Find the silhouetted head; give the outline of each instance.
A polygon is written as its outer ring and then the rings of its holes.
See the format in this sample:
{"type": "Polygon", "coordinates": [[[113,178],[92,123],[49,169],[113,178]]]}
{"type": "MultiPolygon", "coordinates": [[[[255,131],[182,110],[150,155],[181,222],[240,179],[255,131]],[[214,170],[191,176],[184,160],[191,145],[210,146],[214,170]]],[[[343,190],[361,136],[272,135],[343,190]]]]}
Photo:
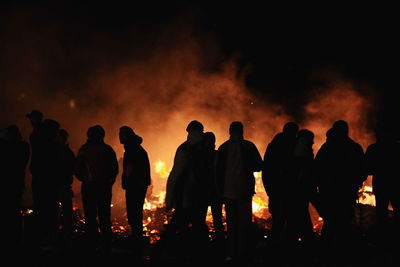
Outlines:
{"type": "Polygon", "coordinates": [[[68,142],[69,133],[64,129],[60,129],[58,134],[59,136],[60,143],[66,145],[68,142]]]}
{"type": "Polygon", "coordinates": [[[7,127],[6,132],[6,139],[10,141],[18,141],[22,140],[22,136],[19,129],[16,125],[11,125],[7,127]]]}
{"type": "Polygon", "coordinates": [[[30,120],[33,127],[35,127],[42,123],[43,119],[43,113],[38,110],[32,110],[30,113],[26,114],[26,117],[30,120]]]}
{"type": "Polygon", "coordinates": [[[87,136],[89,141],[100,142],[104,140],[105,135],[105,131],[102,126],[98,125],[96,125],[91,127],[90,127],[87,132],[87,136]]]}
{"type": "Polygon", "coordinates": [[[128,126],[121,126],[119,130],[119,136],[120,142],[121,144],[125,144],[129,142],[130,138],[131,140],[135,135],[135,134],[132,128],[128,126]]]}
{"type": "Polygon", "coordinates": [[[312,131],[305,129],[301,129],[303,130],[299,130],[297,136],[298,140],[302,140],[301,141],[310,145],[314,144],[314,133],[312,131]]]}
{"type": "Polygon", "coordinates": [[[216,139],[215,134],[212,132],[205,132],[204,135],[204,141],[206,148],[213,149],[215,149],[215,145],[216,139]]]}
{"type": "Polygon", "coordinates": [[[57,137],[59,133],[60,125],[56,120],[51,119],[47,119],[43,121],[43,130],[46,137],[52,139],[50,140],[55,140],[57,137]]]}
{"type": "Polygon", "coordinates": [[[335,129],[331,128],[327,130],[326,133],[326,139],[327,141],[331,140],[334,136],[334,130],[335,129]]]}
{"type": "Polygon", "coordinates": [[[204,129],[203,124],[196,120],[194,120],[190,122],[187,127],[186,130],[188,133],[193,132],[198,132],[203,133],[204,129]]]}
{"type": "Polygon", "coordinates": [[[284,135],[290,137],[295,138],[299,130],[299,127],[297,123],[293,122],[287,122],[284,126],[282,131],[284,135]]]}
{"type": "Polygon", "coordinates": [[[349,128],[348,123],[346,121],[342,120],[338,120],[333,123],[333,128],[336,135],[340,137],[348,136],[349,128]]]}
{"type": "Polygon", "coordinates": [[[243,128],[243,124],[239,121],[235,121],[230,124],[229,133],[231,136],[238,137],[243,137],[244,132],[243,128]]]}

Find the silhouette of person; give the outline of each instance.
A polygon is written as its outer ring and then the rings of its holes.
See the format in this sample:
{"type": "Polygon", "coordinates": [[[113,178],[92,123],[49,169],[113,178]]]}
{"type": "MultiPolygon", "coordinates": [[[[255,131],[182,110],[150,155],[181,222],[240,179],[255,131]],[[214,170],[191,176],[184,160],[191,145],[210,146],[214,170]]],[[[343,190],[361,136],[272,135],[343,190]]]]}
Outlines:
{"type": "Polygon", "coordinates": [[[30,168],[32,175],[32,192],[34,213],[36,221],[38,244],[42,249],[46,249],[55,245],[58,221],[58,180],[56,176],[58,172],[59,160],[58,154],[59,150],[58,134],[60,125],[57,121],[50,119],[42,120],[42,114],[38,111],[33,111],[26,116],[31,120],[33,128],[30,138],[32,154],[30,168]]]}
{"type": "MultiPolygon", "coordinates": [[[[44,150],[42,149],[44,145],[43,131],[43,114],[38,110],[33,110],[26,115],[30,122],[32,127],[32,131],[29,136],[29,141],[31,149],[31,155],[30,159],[29,168],[32,176],[31,183],[32,197],[34,213],[36,227],[39,228],[39,217],[37,211],[37,206],[40,201],[40,193],[36,186],[37,182],[40,178],[41,174],[39,162],[44,155],[44,150]]],[[[40,239],[40,233],[36,233],[40,239]]]]}
{"type": "Polygon", "coordinates": [[[93,242],[93,245],[97,245],[98,225],[100,229],[100,249],[107,253],[111,247],[111,239],[112,235],[111,222],[111,211],[112,187],[115,182],[118,171],[118,163],[115,152],[112,147],[104,142],[105,132],[102,126],[96,125],[89,128],[87,132],[87,142],[81,146],[78,152],[75,165],[75,175],[82,183],[81,190],[85,219],[85,230],[90,242],[93,242]]]}
{"type": "MultiPolygon", "coordinates": [[[[40,135],[41,127],[43,123],[43,113],[38,110],[33,110],[25,116],[29,119],[33,129],[29,137],[29,141],[33,151],[35,151],[36,145],[36,144],[40,145],[40,135]]],[[[35,162],[31,162],[32,165],[35,162]]]]}
{"type": "Polygon", "coordinates": [[[148,187],[151,183],[150,168],[150,164],[147,152],[141,145],[142,141],[141,137],[135,134],[131,127],[123,126],[119,130],[119,135],[120,143],[124,145],[125,152],[123,158],[122,188],[126,191],[126,208],[129,225],[131,226],[131,236],[133,243],[138,245],[137,249],[139,250],[141,246],[143,234],[143,207],[148,187]]]}
{"type": "Polygon", "coordinates": [[[333,127],[327,133],[327,140],[320,148],[315,158],[315,175],[321,202],[321,208],[322,214],[319,215],[324,218],[324,223],[322,231],[322,237],[329,245],[333,245],[336,249],[345,245],[350,245],[350,238],[352,233],[351,228],[354,215],[354,210],[358,196],[358,191],[362,184],[366,178],[364,167],[364,153],[362,147],[348,136],[349,129],[346,121],[338,120],[333,123],[333,127]]]}
{"type": "Polygon", "coordinates": [[[399,164],[400,160],[400,144],[396,140],[394,135],[387,125],[378,125],[375,131],[376,142],[368,146],[365,155],[365,162],[368,175],[372,175],[372,184],[376,202],[376,212],[377,224],[380,229],[386,229],[389,223],[388,216],[388,206],[390,202],[393,209],[395,221],[397,225],[397,230],[400,225],[400,197],[397,191],[400,185],[400,176],[399,178],[400,168],[399,164]]]}
{"type": "Polygon", "coordinates": [[[73,192],[72,187],[74,171],[75,161],[75,155],[69,146],[68,140],[69,134],[65,129],[60,129],[58,137],[59,143],[59,168],[58,172],[60,177],[59,184],[59,201],[61,205],[61,209],[60,212],[62,216],[61,219],[61,223],[63,232],[63,236],[67,246],[70,246],[72,236],[73,228],[73,192]]]}
{"type": "Polygon", "coordinates": [[[6,231],[10,231],[10,235],[6,233],[5,238],[3,240],[6,247],[11,250],[15,249],[23,242],[23,233],[21,213],[21,203],[25,185],[25,172],[27,167],[30,154],[29,144],[23,140],[19,128],[15,125],[11,125],[5,129],[5,134],[4,138],[0,139],[0,147],[1,157],[0,161],[1,167],[0,171],[2,174],[4,187],[8,192],[7,199],[4,199],[4,218],[7,218],[8,224],[11,228],[6,231]]]}
{"type": "Polygon", "coordinates": [[[294,122],[287,122],[283,127],[282,132],[276,134],[272,140],[267,146],[264,156],[264,166],[262,174],[262,179],[265,190],[269,198],[269,211],[272,216],[272,228],[271,230],[272,240],[276,243],[282,242],[288,226],[288,221],[292,210],[293,194],[295,193],[296,189],[294,185],[296,180],[296,173],[293,167],[294,163],[294,152],[297,140],[296,137],[300,127],[294,122]]]}
{"type": "MultiPolygon", "coordinates": [[[[215,240],[218,242],[222,241],[225,237],[223,221],[223,216],[222,212],[223,208],[223,203],[221,195],[218,192],[216,176],[216,157],[217,151],[215,150],[215,146],[216,138],[214,132],[204,132],[204,143],[206,151],[206,155],[205,157],[206,163],[206,167],[207,189],[208,203],[211,208],[211,210],[213,221],[213,226],[215,233],[215,240]]],[[[204,220],[206,220],[206,212],[204,215],[204,220]]]]}
{"type": "Polygon", "coordinates": [[[300,129],[297,135],[297,141],[294,150],[294,166],[296,180],[294,182],[294,191],[293,200],[291,204],[293,207],[293,213],[291,217],[291,227],[295,233],[290,234],[296,240],[300,240],[307,243],[307,245],[311,245],[311,242],[314,241],[313,225],[309,211],[309,202],[316,206],[317,187],[313,175],[313,166],[314,154],[313,150],[314,138],[314,133],[306,129],[300,129]]]}
{"type": "Polygon", "coordinates": [[[251,141],[245,140],[243,136],[244,132],[242,122],[235,121],[230,124],[229,130],[230,138],[218,147],[216,168],[218,183],[218,189],[224,199],[226,214],[228,250],[228,257],[234,262],[240,263],[249,260],[251,247],[252,202],[252,198],[255,193],[255,178],[253,173],[262,170],[262,159],[256,146],[251,141]]]}
{"type": "Polygon", "coordinates": [[[188,133],[187,140],[178,147],[174,159],[174,164],[167,181],[166,202],[166,210],[169,211],[173,209],[172,217],[169,226],[169,231],[178,234],[178,239],[184,241],[177,245],[183,246],[177,250],[184,257],[190,258],[194,256],[193,254],[201,251],[198,247],[204,245],[208,238],[208,232],[203,216],[206,212],[208,206],[206,192],[205,161],[205,152],[203,140],[204,129],[202,124],[198,121],[194,120],[188,124],[186,130],[188,133]]]}

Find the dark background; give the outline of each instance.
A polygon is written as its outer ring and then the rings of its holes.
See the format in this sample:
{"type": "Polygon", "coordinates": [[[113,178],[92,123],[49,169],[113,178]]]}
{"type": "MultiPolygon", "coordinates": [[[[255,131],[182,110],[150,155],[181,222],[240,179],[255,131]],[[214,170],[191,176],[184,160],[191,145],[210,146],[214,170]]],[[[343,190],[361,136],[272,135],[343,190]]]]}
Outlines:
{"type": "Polygon", "coordinates": [[[1,42],[0,81],[6,84],[16,77],[16,69],[21,73],[29,72],[23,61],[23,50],[17,61],[7,52],[27,42],[32,50],[39,46],[49,74],[43,90],[57,90],[59,82],[68,80],[70,84],[78,84],[98,70],[141,57],[146,48],[164,44],[156,37],[166,25],[191,22],[193,29],[192,36],[202,41],[217,40],[218,47],[203,67],[211,71],[227,59],[235,57],[239,64],[239,71],[246,72],[246,85],[261,97],[265,96],[286,107],[288,113],[295,117],[300,115],[299,110],[302,106],[308,91],[320,86],[324,82],[313,75],[319,69],[331,69],[357,84],[368,84],[376,95],[377,115],[389,121],[397,121],[398,108],[397,99],[399,65],[398,18],[393,7],[361,4],[357,6],[331,4],[326,6],[302,5],[277,7],[269,4],[252,2],[224,3],[203,2],[199,3],[142,1],[125,3],[116,1],[83,2],[65,1],[43,2],[2,1],[0,15],[1,42]],[[32,35],[30,39],[22,38],[19,34],[34,29],[43,35],[32,35]],[[46,53],[46,42],[50,48],[57,44],[57,50],[49,49],[46,53]],[[94,47],[93,40],[97,38],[99,42],[94,47]],[[132,49],[133,42],[138,45],[132,49]]]}

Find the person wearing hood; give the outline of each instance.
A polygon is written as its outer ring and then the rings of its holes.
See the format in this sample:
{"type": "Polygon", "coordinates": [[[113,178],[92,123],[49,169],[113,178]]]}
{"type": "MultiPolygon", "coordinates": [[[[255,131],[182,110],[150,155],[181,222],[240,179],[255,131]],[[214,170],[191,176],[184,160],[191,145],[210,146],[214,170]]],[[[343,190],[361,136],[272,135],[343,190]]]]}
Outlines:
{"type": "Polygon", "coordinates": [[[96,241],[98,233],[98,224],[101,232],[101,247],[106,253],[110,249],[112,233],[111,224],[111,211],[112,187],[115,182],[118,171],[118,163],[115,152],[112,147],[104,142],[105,131],[101,125],[96,125],[89,128],[87,132],[87,142],[81,146],[76,157],[75,168],[75,174],[78,180],[82,182],[81,192],[85,217],[85,230],[89,240],[93,241],[93,245],[97,246],[96,241]]]}
{"type": "Polygon", "coordinates": [[[119,135],[120,143],[124,145],[123,167],[122,180],[122,187],[125,191],[126,201],[126,207],[128,222],[131,228],[131,236],[133,241],[139,244],[142,239],[143,233],[143,226],[142,222],[143,218],[143,205],[148,187],[151,183],[150,168],[150,164],[147,152],[142,146],[142,138],[134,133],[134,131],[129,126],[122,126],[119,130],[119,135]]]}

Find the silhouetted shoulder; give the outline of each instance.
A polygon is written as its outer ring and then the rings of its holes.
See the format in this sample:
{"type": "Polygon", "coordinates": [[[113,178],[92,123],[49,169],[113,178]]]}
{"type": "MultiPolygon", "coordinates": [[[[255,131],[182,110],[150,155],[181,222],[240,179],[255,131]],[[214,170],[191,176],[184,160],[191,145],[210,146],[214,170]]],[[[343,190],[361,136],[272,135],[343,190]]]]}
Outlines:
{"type": "Polygon", "coordinates": [[[351,139],[349,139],[351,144],[355,147],[353,148],[355,148],[359,150],[363,151],[363,150],[362,146],[358,143],[351,139]]]}
{"type": "Polygon", "coordinates": [[[270,143],[277,143],[281,142],[284,138],[284,134],[282,133],[277,133],[273,138],[270,143]]]}
{"type": "Polygon", "coordinates": [[[243,145],[251,149],[257,149],[256,145],[252,142],[247,140],[243,140],[243,145]]]}
{"type": "Polygon", "coordinates": [[[374,144],[371,144],[367,147],[366,152],[367,153],[371,153],[376,151],[377,150],[378,144],[376,143],[372,143],[374,144]]]}
{"type": "Polygon", "coordinates": [[[317,158],[319,158],[322,154],[327,153],[325,152],[329,149],[330,143],[326,142],[324,143],[323,143],[317,152],[316,157],[317,158]]]}
{"type": "Polygon", "coordinates": [[[109,152],[111,153],[115,153],[115,151],[110,145],[106,144],[104,144],[105,149],[109,152]]]}
{"type": "Polygon", "coordinates": [[[78,155],[80,152],[83,152],[87,150],[90,145],[88,143],[84,143],[86,144],[81,145],[78,151],[78,155]]]}
{"type": "Polygon", "coordinates": [[[226,149],[229,143],[229,139],[228,141],[226,141],[218,147],[218,151],[221,151],[226,149]]]}

